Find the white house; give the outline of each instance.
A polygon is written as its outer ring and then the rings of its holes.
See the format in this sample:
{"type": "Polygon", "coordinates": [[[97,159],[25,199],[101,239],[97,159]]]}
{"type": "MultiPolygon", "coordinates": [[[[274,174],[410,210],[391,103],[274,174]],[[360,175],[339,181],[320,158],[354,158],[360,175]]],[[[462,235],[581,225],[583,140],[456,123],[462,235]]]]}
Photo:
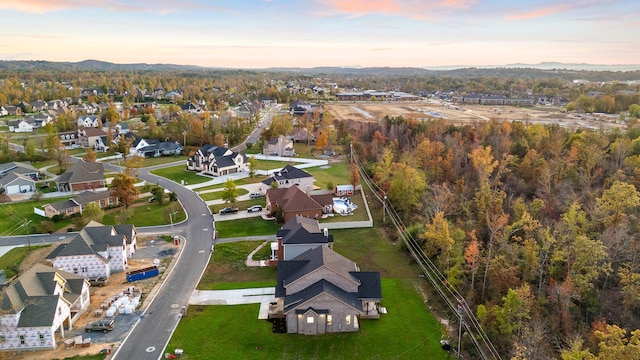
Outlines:
{"type": "Polygon", "coordinates": [[[204,174],[215,176],[222,176],[234,173],[245,171],[247,166],[247,157],[243,154],[235,152],[227,148],[210,145],[207,144],[198,150],[195,154],[188,158],[187,163],[187,170],[202,172],[204,174]]]}
{"type": "Polygon", "coordinates": [[[0,322],[0,350],[50,350],[56,347],[56,332],[63,339],[65,335],[65,330],[71,330],[74,323],[88,308],[90,303],[89,283],[84,277],[40,264],[36,264],[24,273],[2,292],[0,304],[1,309],[0,322]]]}
{"type": "Polygon", "coordinates": [[[86,115],[82,116],[79,116],[77,120],[77,127],[94,128],[98,128],[100,125],[100,120],[99,116],[95,115],[86,115]]]}
{"type": "Polygon", "coordinates": [[[2,189],[6,195],[10,195],[30,193],[34,192],[36,188],[35,181],[32,177],[26,175],[20,174],[14,172],[10,172],[5,176],[0,179],[0,189],[2,189]]]}
{"type": "Polygon", "coordinates": [[[85,228],[68,243],[62,244],[55,248],[46,258],[56,268],[87,277],[105,276],[109,277],[112,272],[120,272],[125,271],[129,259],[133,254],[137,246],[137,231],[133,225],[126,225],[106,226],[92,220],[85,228]]]}

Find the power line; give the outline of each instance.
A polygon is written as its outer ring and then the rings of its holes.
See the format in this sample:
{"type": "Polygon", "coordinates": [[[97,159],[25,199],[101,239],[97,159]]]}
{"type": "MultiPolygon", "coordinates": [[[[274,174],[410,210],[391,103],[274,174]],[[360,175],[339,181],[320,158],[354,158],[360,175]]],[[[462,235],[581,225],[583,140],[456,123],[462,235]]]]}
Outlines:
{"type": "Polygon", "coordinates": [[[360,177],[369,188],[377,200],[381,202],[383,207],[383,211],[389,214],[389,218],[397,230],[400,237],[422,271],[442,300],[445,305],[454,313],[459,315],[462,327],[464,327],[476,349],[483,359],[501,359],[500,355],[486,334],[472,311],[465,300],[449,282],[446,278],[426,255],[418,243],[407,230],[395,208],[385,195],[380,195],[385,193],[367,174],[362,164],[351,149],[351,159],[356,165],[360,174],[360,177]]]}

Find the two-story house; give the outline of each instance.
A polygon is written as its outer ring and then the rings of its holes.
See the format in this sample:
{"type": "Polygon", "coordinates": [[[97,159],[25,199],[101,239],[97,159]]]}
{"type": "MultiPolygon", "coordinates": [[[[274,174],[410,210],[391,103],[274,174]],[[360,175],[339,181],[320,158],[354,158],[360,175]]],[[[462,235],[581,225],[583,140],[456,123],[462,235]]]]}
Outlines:
{"type": "Polygon", "coordinates": [[[202,174],[216,176],[222,176],[234,173],[245,171],[247,166],[247,158],[245,154],[235,152],[225,147],[220,147],[207,144],[199,149],[196,153],[188,158],[187,163],[187,169],[193,171],[201,172],[202,174]]]}
{"type": "Polygon", "coordinates": [[[0,350],[50,350],[56,347],[56,332],[64,339],[65,330],[71,330],[74,323],[88,308],[90,303],[89,283],[84,277],[40,264],[36,264],[26,271],[2,292],[0,304],[2,311],[0,315],[0,350]]]}

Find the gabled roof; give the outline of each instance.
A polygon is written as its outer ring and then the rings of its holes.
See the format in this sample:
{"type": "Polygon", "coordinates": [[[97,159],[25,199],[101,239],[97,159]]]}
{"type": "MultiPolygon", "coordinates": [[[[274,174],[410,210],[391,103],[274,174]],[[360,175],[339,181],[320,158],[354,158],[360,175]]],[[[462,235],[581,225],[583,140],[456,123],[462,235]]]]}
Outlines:
{"type": "MultiPolygon", "coordinates": [[[[110,247],[124,247],[124,244],[132,242],[130,238],[135,231],[133,225],[106,226],[94,221],[90,221],[83,230],[72,239],[69,243],[59,245],[45,258],[52,259],[63,256],[90,255],[100,255],[96,252],[104,252],[110,247]]],[[[108,260],[102,259],[106,262],[108,260]]]]}
{"type": "Polygon", "coordinates": [[[60,300],[60,296],[54,293],[56,288],[56,284],[62,286],[66,292],[71,292],[78,284],[73,287],[67,287],[67,281],[74,279],[85,279],[81,276],[63,271],[41,264],[36,264],[25,272],[2,293],[2,298],[0,305],[3,311],[16,314],[21,312],[18,327],[41,326],[51,325],[53,319],[50,315],[51,308],[55,312],[57,305],[60,300]]]}
{"type": "Polygon", "coordinates": [[[313,176],[305,171],[288,164],[280,171],[276,171],[272,177],[261,182],[267,185],[271,185],[272,182],[275,181],[289,180],[313,177],[313,176]]]}
{"type": "Polygon", "coordinates": [[[6,186],[11,183],[18,179],[34,183],[36,182],[31,177],[20,174],[17,174],[13,171],[8,174],[0,179],[0,185],[6,186]]]}
{"type": "Polygon", "coordinates": [[[320,230],[317,220],[308,218],[298,215],[290,219],[281,229],[277,230],[277,236],[282,238],[282,244],[325,244],[333,242],[333,235],[329,235],[325,236],[320,230]]]}
{"type": "Polygon", "coordinates": [[[97,162],[90,162],[80,161],[75,163],[72,167],[56,179],[56,183],[62,183],[66,182],[71,183],[77,183],[99,181],[104,181],[104,164],[97,162]]]}
{"type": "Polygon", "coordinates": [[[323,206],[310,197],[295,185],[288,188],[267,189],[267,196],[270,202],[274,202],[285,212],[292,212],[312,210],[322,210],[323,206]]]}
{"type": "Polygon", "coordinates": [[[78,204],[81,205],[105,199],[107,199],[111,196],[113,196],[113,192],[109,190],[104,190],[106,191],[101,191],[97,192],[93,191],[84,191],[79,194],[73,198],[73,201],[78,204]]]}
{"type": "Polygon", "coordinates": [[[315,248],[308,250],[289,261],[279,261],[278,266],[276,292],[276,296],[278,296],[278,288],[282,287],[282,292],[290,284],[298,280],[322,267],[329,269],[332,272],[344,278],[355,282],[359,281],[351,275],[351,272],[358,271],[356,264],[352,261],[338,254],[328,247],[320,246],[315,248]],[[292,266],[288,265],[289,262],[293,262],[292,266]],[[281,268],[282,263],[286,265],[281,268]]]}
{"type": "MultiPolygon", "coordinates": [[[[284,310],[285,314],[303,305],[310,300],[322,294],[328,295],[338,300],[357,311],[363,311],[362,302],[358,299],[357,294],[353,293],[347,292],[328,281],[324,280],[321,280],[303,290],[289,296],[286,296],[284,302],[284,310]]],[[[305,312],[309,309],[304,309],[305,312]]],[[[325,309],[318,309],[321,311],[325,309]]]]}
{"type": "Polygon", "coordinates": [[[102,129],[90,127],[86,127],[85,129],[84,127],[85,136],[88,137],[99,137],[106,136],[106,134],[102,129]]]}
{"type": "Polygon", "coordinates": [[[39,171],[28,162],[9,162],[7,163],[0,164],[0,173],[3,173],[11,171],[21,174],[36,172],[39,171]]]}
{"type": "Polygon", "coordinates": [[[58,211],[60,211],[78,206],[79,204],[70,199],[68,200],[64,200],[48,204],[50,206],[54,209],[58,211]]]}

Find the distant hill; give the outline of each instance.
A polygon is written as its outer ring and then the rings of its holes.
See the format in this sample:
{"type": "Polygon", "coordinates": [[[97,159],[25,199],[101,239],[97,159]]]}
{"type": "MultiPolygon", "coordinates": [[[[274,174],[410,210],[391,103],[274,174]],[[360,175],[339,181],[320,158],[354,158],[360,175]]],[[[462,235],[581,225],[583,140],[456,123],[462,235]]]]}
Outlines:
{"type": "Polygon", "coordinates": [[[610,64],[598,64],[576,63],[543,62],[542,62],[537,64],[529,64],[517,63],[504,65],[478,66],[466,66],[462,65],[450,66],[446,66],[426,67],[427,69],[436,70],[451,70],[469,68],[487,69],[498,68],[524,68],[544,70],[564,70],[587,71],[636,71],[640,70],[640,64],[618,64],[614,65],[610,64]]]}
{"type": "Polygon", "coordinates": [[[128,71],[138,72],[161,71],[204,72],[268,72],[291,73],[310,76],[335,75],[372,76],[443,76],[463,78],[468,78],[489,76],[496,77],[542,78],[555,77],[567,79],[586,79],[594,81],[625,80],[640,80],[640,65],[603,65],[555,63],[551,62],[536,64],[511,64],[503,66],[484,66],[480,67],[464,66],[452,66],[428,68],[412,67],[316,67],[310,68],[288,67],[279,67],[259,69],[240,69],[205,67],[189,65],[135,63],[137,64],[119,64],[96,60],[86,60],[78,62],[57,62],[39,60],[35,61],[0,61],[0,70],[17,72],[24,71],[128,71]]]}

